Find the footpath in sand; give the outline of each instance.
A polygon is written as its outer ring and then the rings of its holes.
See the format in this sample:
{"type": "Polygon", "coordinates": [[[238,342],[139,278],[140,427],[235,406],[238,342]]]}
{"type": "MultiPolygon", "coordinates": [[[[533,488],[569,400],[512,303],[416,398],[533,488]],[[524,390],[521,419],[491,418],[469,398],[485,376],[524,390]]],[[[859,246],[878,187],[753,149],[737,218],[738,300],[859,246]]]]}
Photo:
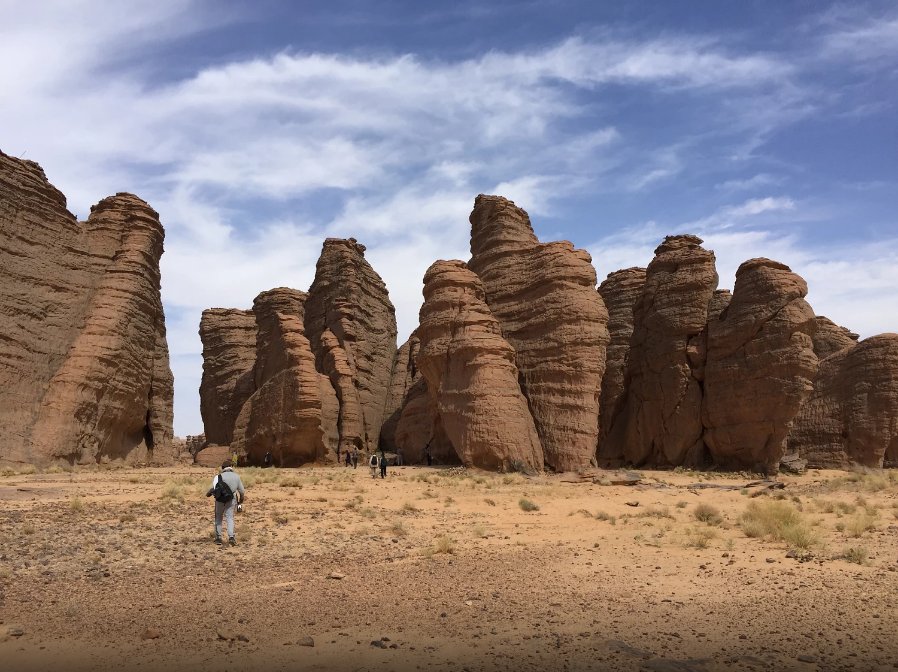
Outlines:
{"type": "Polygon", "coordinates": [[[238,515],[238,548],[219,548],[212,543],[212,501],[204,496],[214,471],[195,467],[2,475],[0,483],[0,657],[7,670],[432,670],[648,670],[676,672],[726,670],[898,670],[898,479],[894,473],[860,475],[826,471],[781,478],[783,489],[745,488],[752,476],[643,471],[640,485],[619,486],[547,476],[496,475],[457,469],[391,468],[385,481],[360,468],[240,469],[248,490],[245,513],[238,515]]]}

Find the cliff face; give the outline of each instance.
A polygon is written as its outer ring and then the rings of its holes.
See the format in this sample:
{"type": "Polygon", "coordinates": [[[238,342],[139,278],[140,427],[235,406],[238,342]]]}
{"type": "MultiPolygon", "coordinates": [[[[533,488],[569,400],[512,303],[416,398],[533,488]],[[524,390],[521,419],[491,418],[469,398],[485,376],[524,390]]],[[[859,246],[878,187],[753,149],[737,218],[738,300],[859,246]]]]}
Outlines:
{"type": "Polygon", "coordinates": [[[232,442],[234,423],[245,402],[255,390],[254,369],[256,354],[256,320],[252,311],[214,308],[203,311],[200,323],[199,331],[203,347],[203,375],[200,388],[201,413],[205,429],[206,440],[212,445],[228,445],[232,442]]]}
{"type": "Polygon", "coordinates": [[[518,383],[518,372],[514,364],[514,351],[503,337],[498,323],[487,307],[480,279],[460,261],[438,261],[431,266],[424,278],[424,304],[421,309],[419,330],[420,346],[417,362],[438,412],[441,425],[464,465],[496,470],[538,470],[543,468],[542,451],[533,421],[518,383]]]}
{"type": "Polygon", "coordinates": [[[389,388],[381,431],[381,446],[387,451],[396,451],[399,447],[396,438],[396,432],[402,412],[404,403],[412,386],[421,378],[420,372],[417,368],[416,361],[420,345],[417,332],[413,332],[408,339],[398,350],[394,359],[389,388]]]}
{"type": "Polygon", "coordinates": [[[364,257],[365,247],[353,239],[331,239],[325,241],[305,306],[305,331],[315,354],[317,369],[334,381],[348,374],[360,407],[360,426],[351,425],[348,418],[341,419],[341,434],[353,439],[358,436],[367,450],[376,450],[386,409],[396,348],[396,330],[395,311],[383,282],[364,257]],[[345,358],[346,371],[336,371],[334,361],[345,358]],[[339,348],[343,354],[337,356],[333,347],[339,348]],[[334,337],[325,336],[327,331],[334,337]]]}
{"type": "Polygon", "coordinates": [[[785,451],[785,440],[795,416],[812,389],[817,366],[812,337],[815,326],[814,312],[805,300],[807,286],[805,281],[783,264],[767,259],[751,259],[738,268],[732,300],[720,316],[709,323],[703,418],[705,426],[705,441],[715,464],[723,467],[751,469],[774,474],[785,451]]]}
{"type": "Polygon", "coordinates": [[[502,334],[514,350],[522,381],[522,391],[527,399],[543,448],[546,464],[559,472],[586,467],[594,459],[599,431],[599,399],[609,337],[607,328],[608,314],[601,297],[595,290],[596,276],[589,254],[568,242],[540,243],[535,236],[527,213],[502,197],[479,195],[471,215],[471,259],[468,265],[482,280],[487,305],[500,324],[502,334]]]}
{"type": "Polygon", "coordinates": [[[624,385],[623,401],[614,417],[602,451],[638,466],[675,466],[698,463],[703,453],[701,410],[703,390],[695,372],[704,366],[689,349],[706,328],[710,303],[718,282],[714,254],[701,246],[702,240],[692,235],[668,236],[655,251],[655,257],[647,268],[643,291],[634,308],[634,324],[624,385]]]}
{"type": "Polygon", "coordinates": [[[156,212],[136,196],[121,193],[95,204],[87,221],[79,224],[65,206],[65,197],[49,183],[39,165],[0,154],[0,310],[4,319],[0,341],[0,461],[45,465],[53,460],[86,463],[109,460],[136,461],[168,461],[173,457],[172,430],[173,383],[169,363],[160,288],[159,260],[162,254],[164,233],[156,212]]]}
{"type": "Polygon", "coordinates": [[[880,468],[887,462],[898,460],[898,334],[883,334],[855,343],[836,349],[834,353],[820,361],[812,392],[800,411],[788,439],[789,449],[797,452],[813,468],[847,468],[853,466],[880,468]]]}

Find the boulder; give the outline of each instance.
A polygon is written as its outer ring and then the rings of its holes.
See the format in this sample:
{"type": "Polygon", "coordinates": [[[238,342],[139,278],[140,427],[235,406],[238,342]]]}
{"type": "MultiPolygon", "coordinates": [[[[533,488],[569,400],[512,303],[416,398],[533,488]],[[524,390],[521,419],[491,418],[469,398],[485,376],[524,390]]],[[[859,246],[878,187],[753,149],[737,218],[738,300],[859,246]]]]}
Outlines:
{"type": "Polygon", "coordinates": [[[429,394],[435,402],[441,425],[464,465],[496,470],[540,470],[543,466],[542,451],[534,423],[519,385],[514,350],[503,337],[499,324],[487,305],[481,280],[460,261],[437,261],[428,269],[424,279],[424,303],[420,312],[418,367],[426,380],[429,394]]]}
{"type": "MultiPolygon", "coordinates": [[[[396,329],[395,312],[384,283],[364,257],[365,247],[353,239],[328,238],[324,243],[305,305],[305,331],[314,351],[317,369],[333,381],[346,373],[335,371],[333,363],[342,358],[333,351],[333,340],[322,336],[328,331],[336,338],[336,347],[341,349],[360,407],[361,427],[352,429],[342,441],[353,440],[358,433],[368,451],[376,449],[387,403],[396,348],[396,329]]],[[[349,424],[343,421],[347,433],[349,424]]]]}
{"type": "Polygon", "coordinates": [[[813,337],[813,346],[816,356],[821,360],[846,348],[855,346],[860,336],[844,327],[840,326],[823,316],[816,316],[813,337]]]}
{"type": "Polygon", "coordinates": [[[788,447],[806,459],[810,468],[848,468],[854,466],[880,468],[898,458],[898,334],[882,334],[842,348],[820,361],[812,392],[802,407],[788,438],[788,447]]]}
{"type": "Polygon", "coordinates": [[[173,392],[160,291],[159,260],[163,250],[164,232],[156,212],[140,198],[123,192],[95,204],[87,221],[80,222],[67,210],[65,197],[49,183],[39,164],[0,154],[0,331],[0,461],[44,465],[56,460],[82,464],[111,460],[129,462],[170,462],[173,458],[172,406],[173,392]]]}
{"type": "Polygon", "coordinates": [[[598,290],[604,302],[609,314],[608,326],[610,341],[606,351],[605,373],[602,379],[600,403],[600,429],[598,459],[603,464],[615,466],[622,461],[623,456],[606,453],[605,448],[610,445],[603,442],[609,431],[612,420],[617,415],[623,400],[625,375],[628,363],[630,344],[634,326],[634,307],[642,293],[645,283],[646,269],[634,267],[613,272],[601,283],[598,290]]]}
{"type": "Polygon", "coordinates": [[[634,324],[624,385],[623,399],[604,442],[603,453],[622,457],[625,462],[638,466],[677,466],[701,462],[704,450],[701,415],[702,385],[693,373],[703,367],[703,361],[696,361],[695,339],[706,327],[710,305],[718,282],[714,253],[703,248],[701,239],[691,235],[666,236],[647,269],[644,288],[634,308],[634,324]]]}
{"type": "Polygon", "coordinates": [[[594,461],[599,431],[599,399],[609,337],[607,328],[608,314],[601,297],[596,291],[596,275],[589,253],[574,248],[570,242],[540,243],[534,233],[527,213],[509,200],[496,196],[478,195],[471,216],[471,259],[468,266],[482,280],[487,305],[501,326],[501,332],[516,354],[516,363],[521,375],[521,388],[528,402],[543,448],[546,464],[557,471],[578,470],[594,461]]]}
{"type": "Polygon", "coordinates": [[[732,299],[726,309],[708,325],[707,359],[704,376],[703,422],[705,427],[704,439],[714,464],[727,468],[746,468],[768,473],[776,473],[785,451],[785,441],[793,420],[812,389],[818,361],[813,349],[814,312],[804,299],[808,291],[805,281],[784,264],[762,258],[745,261],[738,269],[732,299]]]}
{"type": "Polygon", "coordinates": [[[233,309],[212,308],[203,311],[198,331],[203,345],[203,373],[200,389],[200,409],[207,441],[212,444],[227,445],[232,441],[235,421],[245,402],[255,390],[254,370],[256,355],[256,320],[252,311],[233,309]]]}

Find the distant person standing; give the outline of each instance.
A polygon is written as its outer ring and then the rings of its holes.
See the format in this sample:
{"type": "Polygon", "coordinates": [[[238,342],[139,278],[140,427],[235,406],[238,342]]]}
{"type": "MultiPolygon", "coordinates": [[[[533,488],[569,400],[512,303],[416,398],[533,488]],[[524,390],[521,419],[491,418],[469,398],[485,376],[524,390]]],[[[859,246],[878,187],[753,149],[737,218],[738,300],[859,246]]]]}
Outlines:
{"type": "Polygon", "coordinates": [[[213,478],[212,486],[206,494],[215,498],[215,544],[222,545],[222,520],[226,522],[229,544],[234,547],[236,543],[234,524],[234,513],[238,503],[242,503],[245,497],[245,489],[239,475],[233,470],[231,461],[225,461],[222,465],[220,473],[213,478]]]}
{"type": "Polygon", "coordinates": [[[351,452],[347,449],[345,453],[345,465],[346,467],[350,467],[352,462],[352,457],[351,452]]]}
{"type": "Polygon", "coordinates": [[[432,466],[432,454],[430,446],[432,442],[432,437],[426,445],[424,449],[425,459],[426,457],[427,466],[432,466]]]}
{"type": "Polygon", "coordinates": [[[380,475],[382,479],[385,478],[387,469],[387,460],[383,451],[382,451],[379,459],[380,475]]]}
{"type": "Polygon", "coordinates": [[[272,466],[273,458],[271,451],[269,449],[264,456],[263,461],[263,467],[267,468],[272,466]]]}
{"type": "Polygon", "coordinates": [[[357,446],[353,448],[352,455],[352,465],[354,469],[357,468],[358,463],[359,459],[359,451],[357,446]]]}
{"type": "Polygon", "coordinates": [[[372,454],[369,459],[369,465],[371,476],[372,478],[376,478],[377,474],[378,464],[378,459],[376,454],[372,454]]]}

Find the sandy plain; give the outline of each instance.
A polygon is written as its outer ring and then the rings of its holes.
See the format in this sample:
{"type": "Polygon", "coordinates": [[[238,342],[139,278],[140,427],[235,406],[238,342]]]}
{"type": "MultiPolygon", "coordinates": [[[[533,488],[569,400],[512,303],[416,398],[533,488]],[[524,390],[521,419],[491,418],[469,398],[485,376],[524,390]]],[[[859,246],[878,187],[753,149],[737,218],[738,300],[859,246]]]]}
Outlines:
{"type": "Polygon", "coordinates": [[[221,549],[212,543],[212,501],[204,496],[214,470],[186,467],[20,474],[6,471],[0,481],[0,659],[8,670],[644,670],[666,672],[730,670],[898,670],[898,474],[825,472],[778,478],[785,488],[748,487],[752,475],[644,471],[636,486],[584,482],[556,475],[530,477],[424,467],[391,468],[385,480],[371,478],[367,468],[241,469],[247,488],[246,511],[237,517],[238,547],[221,549]],[[792,515],[788,534],[766,533],[762,523],[792,515]],[[767,511],[766,519],[745,519],[747,510],[767,511]]]}

